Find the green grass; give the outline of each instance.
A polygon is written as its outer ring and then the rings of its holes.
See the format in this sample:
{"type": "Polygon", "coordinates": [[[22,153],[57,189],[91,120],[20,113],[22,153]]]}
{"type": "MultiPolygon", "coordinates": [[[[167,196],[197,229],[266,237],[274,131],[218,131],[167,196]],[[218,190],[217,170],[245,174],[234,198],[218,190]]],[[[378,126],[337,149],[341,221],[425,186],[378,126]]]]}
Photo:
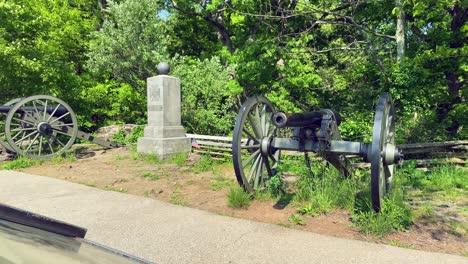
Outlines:
{"type": "Polygon", "coordinates": [[[180,191],[182,187],[182,185],[178,184],[176,184],[173,192],[170,197],[170,203],[182,206],[187,206],[188,204],[183,198],[180,191]]]}
{"type": "Polygon", "coordinates": [[[402,231],[408,228],[413,223],[414,213],[404,200],[402,189],[394,189],[382,202],[381,210],[378,214],[372,210],[371,199],[368,192],[360,197],[357,198],[356,207],[352,215],[353,225],[360,229],[364,234],[377,236],[378,237],[384,237],[388,234],[394,231],[402,231]]]}
{"type": "Polygon", "coordinates": [[[251,196],[245,192],[244,191],[241,187],[237,186],[232,186],[234,187],[231,187],[229,192],[227,196],[228,200],[228,205],[233,208],[238,208],[247,209],[250,205],[251,200],[251,196]]]}
{"type": "Polygon", "coordinates": [[[294,199],[295,202],[301,204],[307,204],[302,211],[307,214],[316,215],[322,214],[330,211],[336,208],[342,208],[350,210],[354,207],[355,197],[358,187],[358,180],[351,178],[346,178],[341,175],[333,167],[326,167],[322,164],[315,164],[310,171],[304,164],[304,166],[296,183],[296,191],[294,199]]]}
{"type": "Polygon", "coordinates": [[[173,163],[179,166],[184,166],[186,164],[187,154],[185,153],[178,153],[173,155],[166,161],[163,163],[173,163]]]}
{"type": "Polygon", "coordinates": [[[230,180],[229,179],[222,176],[216,176],[210,180],[210,189],[215,191],[223,189],[234,185],[234,183],[230,180]]]}
{"type": "Polygon", "coordinates": [[[258,190],[255,192],[255,196],[254,196],[256,200],[264,202],[268,201],[272,199],[272,196],[270,192],[266,190],[258,190]]]}
{"type": "Polygon", "coordinates": [[[192,169],[193,172],[198,173],[205,172],[213,170],[214,166],[216,165],[216,161],[211,158],[210,156],[206,155],[202,155],[200,159],[194,166],[192,169]]]}
{"type": "Polygon", "coordinates": [[[18,157],[17,159],[10,161],[5,162],[3,165],[3,169],[8,170],[16,170],[31,167],[36,166],[41,164],[41,162],[37,160],[33,160],[26,157],[18,157]]]}
{"type": "Polygon", "coordinates": [[[160,176],[154,173],[148,172],[146,172],[142,174],[143,177],[149,179],[153,181],[159,180],[160,178],[160,176]]]}
{"type": "Polygon", "coordinates": [[[66,152],[61,155],[54,157],[50,162],[56,165],[57,165],[61,164],[65,162],[73,162],[77,160],[75,153],[70,152],[66,152]]]}

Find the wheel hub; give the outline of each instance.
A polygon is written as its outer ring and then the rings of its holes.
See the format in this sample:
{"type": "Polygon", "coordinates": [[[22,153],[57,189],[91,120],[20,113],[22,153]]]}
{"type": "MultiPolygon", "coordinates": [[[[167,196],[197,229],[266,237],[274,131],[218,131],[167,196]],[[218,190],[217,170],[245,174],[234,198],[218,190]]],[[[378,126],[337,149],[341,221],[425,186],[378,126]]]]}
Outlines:
{"type": "Polygon", "coordinates": [[[272,138],[270,137],[263,137],[260,143],[260,147],[261,153],[262,155],[267,156],[271,154],[271,144],[272,138]]]}
{"type": "Polygon", "coordinates": [[[37,128],[38,132],[42,134],[43,135],[51,135],[53,131],[52,126],[49,124],[45,122],[42,122],[38,124],[37,128]]]}

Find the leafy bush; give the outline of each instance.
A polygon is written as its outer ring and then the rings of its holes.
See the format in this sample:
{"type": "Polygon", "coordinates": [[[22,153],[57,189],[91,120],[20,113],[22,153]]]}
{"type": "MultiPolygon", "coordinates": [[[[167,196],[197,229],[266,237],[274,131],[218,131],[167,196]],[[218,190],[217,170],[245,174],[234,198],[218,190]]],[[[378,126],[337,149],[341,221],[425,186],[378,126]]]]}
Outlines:
{"type": "Polygon", "coordinates": [[[232,132],[237,112],[236,105],[237,97],[243,90],[233,78],[235,68],[223,65],[218,57],[203,60],[178,57],[173,60],[174,68],[171,74],[180,78],[182,85],[182,122],[187,131],[193,133],[211,135],[226,135],[232,132]]]}
{"type": "Polygon", "coordinates": [[[82,98],[83,104],[80,108],[78,117],[82,126],[88,130],[93,130],[99,127],[117,123],[121,123],[142,124],[146,123],[146,97],[135,91],[130,85],[113,81],[110,82],[100,83],[95,86],[82,91],[82,98]]]}

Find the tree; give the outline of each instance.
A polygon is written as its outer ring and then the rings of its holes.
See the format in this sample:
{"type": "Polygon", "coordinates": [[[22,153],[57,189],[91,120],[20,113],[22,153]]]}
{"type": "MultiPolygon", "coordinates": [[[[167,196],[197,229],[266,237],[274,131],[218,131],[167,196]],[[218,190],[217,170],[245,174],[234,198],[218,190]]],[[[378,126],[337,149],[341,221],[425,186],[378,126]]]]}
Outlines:
{"type": "Polygon", "coordinates": [[[78,0],[71,3],[67,1],[49,0],[28,1],[22,0],[8,1],[0,0],[0,57],[0,97],[4,100],[38,94],[51,94],[60,97],[65,100],[73,100],[79,92],[85,79],[83,75],[84,50],[86,49],[89,31],[94,30],[97,20],[95,16],[96,8],[94,1],[86,0],[78,0]]]}
{"type": "Polygon", "coordinates": [[[108,1],[107,15],[101,29],[93,33],[89,50],[87,54],[89,58],[87,66],[97,78],[103,81],[110,78],[117,81],[129,84],[139,93],[145,94],[145,79],[156,74],[156,66],[159,62],[169,60],[169,55],[167,49],[169,42],[168,38],[171,34],[171,30],[163,19],[157,15],[163,8],[162,2],[158,0],[144,0],[140,1],[132,0],[127,0],[119,3],[114,1],[108,1]]]}

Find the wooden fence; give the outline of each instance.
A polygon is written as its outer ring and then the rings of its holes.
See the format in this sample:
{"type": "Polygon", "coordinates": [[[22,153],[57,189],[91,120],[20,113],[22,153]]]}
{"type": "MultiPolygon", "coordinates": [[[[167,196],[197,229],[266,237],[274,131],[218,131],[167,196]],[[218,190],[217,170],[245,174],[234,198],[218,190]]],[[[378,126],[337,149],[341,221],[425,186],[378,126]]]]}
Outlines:
{"type": "MultiPolygon", "coordinates": [[[[450,141],[448,142],[420,143],[414,144],[403,144],[397,145],[404,155],[405,159],[412,159],[417,160],[417,163],[423,166],[428,163],[431,163],[433,158],[449,158],[453,163],[460,164],[466,164],[466,160],[468,155],[468,141],[450,141]]],[[[230,158],[232,151],[232,137],[212,136],[207,135],[187,134],[187,137],[192,138],[192,151],[196,153],[212,155],[215,158],[230,158]]],[[[247,139],[243,139],[244,143],[247,139]]]]}

